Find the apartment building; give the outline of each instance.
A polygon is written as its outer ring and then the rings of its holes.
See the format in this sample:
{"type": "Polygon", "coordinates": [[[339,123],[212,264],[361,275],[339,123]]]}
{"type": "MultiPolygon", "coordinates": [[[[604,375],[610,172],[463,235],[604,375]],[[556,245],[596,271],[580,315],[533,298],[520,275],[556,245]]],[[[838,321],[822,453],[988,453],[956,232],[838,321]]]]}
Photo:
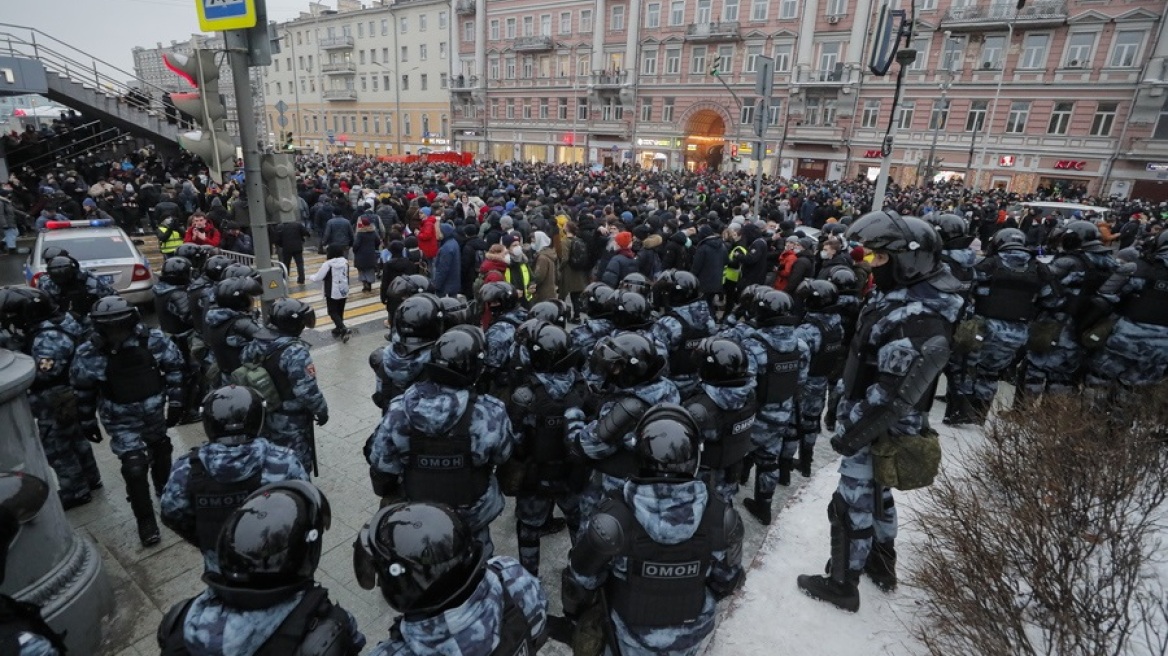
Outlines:
{"type": "Polygon", "coordinates": [[[756,150],[764,150],[761,165],[771,172],[834,180],[875,174],[890,121],[897,125],[891,176],[902,184],[957,175],[980,187],[999,186],[1025,193],[1041,186],[1084,186],[1088,191],[1168,199],[1168,40],[1164,0],[1132,0],[1117,4],[1091,0],[1029,0],[1020,11],[1013,0],[916,0],[916,28],[912,45],[919,55],[906,71],[900,102],[893,108],[896,64],[888,77],[873,76],[868,67],[871,36],[882,2],[868,0],[451,0],[453,146],[494,159],[564,162],[629,163],[662,168],[753,168],[756,150]],[[766,117],[767,135],[761,149],[751,135],[759,106],[754,91],[760,55],[775,58],[775,91],[766,117]]]}

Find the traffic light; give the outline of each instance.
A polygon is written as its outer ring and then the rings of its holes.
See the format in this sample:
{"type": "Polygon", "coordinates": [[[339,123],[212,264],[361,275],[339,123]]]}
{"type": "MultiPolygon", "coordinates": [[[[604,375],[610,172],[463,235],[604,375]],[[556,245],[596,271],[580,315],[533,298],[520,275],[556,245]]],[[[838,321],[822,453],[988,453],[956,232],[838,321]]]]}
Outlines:
{"type": "Polygon", "coordinates": [[[283,223],[299,220],[299,211],[295,175],[294,156],[290,154],[264,154],[261,161],[261,176],[264,186],[264,200],[268,223],[283,223]]]}
{"type": "Polygon", "coordinates": [[[219,69],[215,61],[215,51],[196,49],[194,55],[167,53],[162,56],[166,67],[183,78],[197,90],[185,93],[171,93],[171,99],[177,109],[193,117],[200,129],[181,133],[178,138],[181,147],[200,157],[207,165],[213,179],[217,182],[223,182],[224,174],[234,171],[235,155],[235,146],[228,136],[225,124],[227,112],[223,99],[218,90],[219,69]]]}
{"type": "Polygon", "coordinates": [[[710,70],[709,74],[716,77],[719,76],[722,60],[723,59],[719,56],[713,58],[712,63],[712,67],[710,70]]]}

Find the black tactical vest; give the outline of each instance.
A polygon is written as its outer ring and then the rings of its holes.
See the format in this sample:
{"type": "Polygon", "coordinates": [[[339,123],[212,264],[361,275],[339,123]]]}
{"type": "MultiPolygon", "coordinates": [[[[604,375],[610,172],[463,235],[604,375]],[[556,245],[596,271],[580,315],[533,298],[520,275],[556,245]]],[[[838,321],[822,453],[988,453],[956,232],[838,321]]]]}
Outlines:
{"type": "Polygon", "coordinates": [[[192,328],[186,321],[170,310],[169,306],[172,296],[179,294],[187,294],[186,289],[175,287],[162,294],[155,294],[154,301],[155,308],[161,330],[169,335],[176,335],[181,334],[192,328]]]}
{"type": "Polygon", "coordinates": [[[477,398],[473,393],[468,398],[466,409],[456,424],[448,433],[440,435],[429,435],[410,427],[408,431],[410,442],[410,461],[403,474],[403,484],[407,499],[413,501],[427,501],[445,503],[452,506],[469,506],[481,498],[488,490],[494,469],[490,464],[474,465],[470,426],[477,398]]]}
{"type": "Polygon", "coordinates": [[[697,530],[690,539],[675,545],[660,544],[651,538],[622,499],[610,497],[603,502],[597,511],[608,513],[621,523],[626,536],[623,555],[627,557],[627,579],[609,576],[606,591],[611,608],[631,627],[656,627],[679,626],[695,621],[704,607],[707,592],[706,577],[712,561],[712,552],[726,548],[723,526],[725,510],[724,503],[711,493],[697,530]]]}
{"type": "Polygon", "coordinates": [[[834,380],[841,374],[847,353],[845,349],[845,335],[842,323],[834,325],[808,313],[804,318],[817,328],[821,336],[821,344],[819,350],[812,355],[809,370],[809,376],[823,377],[834,380]]]}
{"type": "Polygon", "coordinates": [[[619,479],[627,479],[638,472],[635,456],[632,451],[627,448],[622,440],[616,447],[615,452],[605,458],[597,460],[592,463],[593,468],[608,476],[619,479]]]}
{"type": "Polygon", "coordinates": [[[499,642],[491,652],[491,656],[534,656],[541,646],[532,637],[532,627],[520,607],[516,604],[512,595],[508,590],[502,575],[502,567],[494,564],[487,564],[499,579],[502,591],[503,608],[499,631],[499,642]]]}
{"type": "Polygon", "coordinates": [[[1091,309],[1092,299],[1110,276],[1111,270],[1096,265],[1085,253],[1080,252],[1072,255],[1078,264],[1074,270],[1083,271],[1083,276],[1078,283],[1067,286],[1068,299],[1064,310],[1077,322],[1091,309]]]}
{"type": "Polygon", "coordinates": [[[856,400],[863,398],[869,386],[874,383],[878,375],[877,352],[869,343],[873,328],[883,316],[878,305],[867,305],[861,312],[842,376],[843,384],[843,399],[856,400]]]}
{"type": "Polygon", "coordinates": [[[87,277],[82,277],[66,288],[61,288],[61,297],[58,301],[62,309],[70,312],[76,317],[80,319],[88,316],[93,306],[101,297],[88,290],[87,277]]]}
{"type": "Polygon", "coordinates": [[[139,335],[135,346],[121,348],[117,351],[107,351],[106,379],[101,387],[101,391],[106,400],[120,404],[127,404],[143,401],[164,391],[164,379],[157,362],[148,346],[149,339],[148,335],[139,335]]]}
{"type": "Polygon", "coordinates": [[[215,326],[206,326],[204,332],[205,340],[214,355],[217,364],[221,373],[228,376],[234,371],[240,367],[242,363],[241,359],[242,347],[232,347],[227,342],[228,336],[236,332],[236,325],[251,319],[246,315],[240,314],[215,326]]]}
{"type": "Polygon", "coordinates": [[[1031,321],[1037,316],[1036,297],[1043,285],[1038,273],[1038,261],[1032,257],[1024,270],[1016,270],[1005,266],[1000,260],[992,271],[988,295],[976,297],[975,313],[986,318],[1010,321],[1031,321]]]}
{"type": "Polygon", "coordinates": [[[698,371],[700,361],[695,355],[703,339],[710,336],[706,327],[692,326],[687,319],[676,313],[669,313],[671,317],[678,321],[682,328],[680,342],[677,348],[669,353],[669,372],[671,377],[695,375],[698,371]]]}
{"type": "Polygon", "coordinates": [[[753,398],[749,400],[739,410],[723,410],[703,391],[691,398],[686,404],[687,408],[698,404],[704,410],[703,414],[715,423],[719,439],[712,442],[708,441],[703,443],[701,458],[701,468],[712,470],[722,470],[740,463],[753,449],[751,433],[757,411],[757,404],[753,398]]]}
{"type": "Polygon", "coordinates": [[[1120,315],[1130,321],[1168,327],[1168,268],[1161,261],[1151,262],[1140,259],[1133,277],[1145,279],[1144,289],[1125,297],[1119,308],[1120,315]]]}
{"type": "Polygon", "coordinates": [[[191,303],[191,316],[192,322],[196,330],[202,335],[205,327],[205,315],[213,289],[212,283],[205,278],[199,278],[192,282],[187,288],[188,297],[191,303]]]}
{"type": "Polygon", "coordinates": [[[942,256],[942,261],[948,265],[952,276],[959,281],[959,288],[957,292],[962,297],[967,299],[970,297],[974,281],[974,272],[972,268],[943,253],[942,256]]]}
{"type": "Polygon", "coordinates": [[[536,493],[553,494],[580,490],[586,482],[587,470],[571,458],[566,442],[567,426],[563,413],[568,407],[581,407],[584,401],[582,386],[577,384],[563,399],[554,399],[542,385],[532,381],[531,389],[533,396],[529,411],[531,417],[534,421],[534,426],[524,428],[524,440],[528,453],[528,462],[535,466],[528,470],[535,475],[525,479],[525,487],[536,493]]]}
{"type": "Polygon", "coordinates": [[[262,468],[258,468],[253,475],[243,480],[232,482],[221,482],[212,477],[199,457],[199,447],[190,452],[190,473],[188,481],[188,493],[193,508],[195,520],[195,530],[201,551],[210,551],[216,548],[220,529],[233,511],[242,506],[250,494],[261,487],[262,468]]]}
{"type": "Polygon", "coordinates": [[[767,366],[757,374],[757,397],[760,405],[782,404],[794,397],[797,391],[800,360],[800,353],[798,348],[785,352],[777,350],[764,340],[760,339],[767,352],[767,366]]]}

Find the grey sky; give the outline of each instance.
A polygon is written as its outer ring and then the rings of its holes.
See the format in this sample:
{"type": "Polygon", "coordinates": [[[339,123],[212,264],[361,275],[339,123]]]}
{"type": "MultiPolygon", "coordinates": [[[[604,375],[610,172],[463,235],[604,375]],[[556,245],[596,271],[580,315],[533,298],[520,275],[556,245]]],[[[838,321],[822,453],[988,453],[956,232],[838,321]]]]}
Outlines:
{"type": "MultiPolygon", "coordinates": [[[[132,73],[131,49],[135,46],[151,47],[161,41],[165,46],[172,40],[182,40],[199,31],[195,0],[0,0],[5,9],[2,20],[7,23],[36,28],[70,45],[132,73]]],[[[265,0],[270,20],[283,21],[294,17],[307,9],[310,0],[265,0]]],[[[325,0],[325,4],[335,7],[335,2],[325,0]]],[[[0,31],[12,29],[4,27],[0,31]]]]}

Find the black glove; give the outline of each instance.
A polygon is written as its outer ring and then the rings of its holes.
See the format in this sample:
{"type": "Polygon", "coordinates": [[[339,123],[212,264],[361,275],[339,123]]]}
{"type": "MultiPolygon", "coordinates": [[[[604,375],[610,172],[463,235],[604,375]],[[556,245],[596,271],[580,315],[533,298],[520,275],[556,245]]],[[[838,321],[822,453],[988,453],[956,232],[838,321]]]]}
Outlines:
{"type": "Polygon", "coordinates": [[[177,426],[180,422],[184,411],[184,405],[180,402],[170,402],[167,407],[166,420],[166,427],[168,428],[177,426]]]}
{"type": "Polygon", "coordinates": [[[103,442],[104,438],[98,425],[96,422],[90,423],[86,422],[81,425],[81,429],[82,435],[87,441],[99,444],[103,442]]]}
{"type": "Polygon", "coordinates": [[[327,423],[329,419],[329,415],[327,409],[315,415],[315,419],[318,426],[323,426],[327,423]]]}
{"type": "Polygon", "coordinates": [[[851,448],[841,437],[833,435],[830,441],[832,447],[834,451],[843,456],[848,457],[854,456],[858,451],[858,449],[851,448]]]}

